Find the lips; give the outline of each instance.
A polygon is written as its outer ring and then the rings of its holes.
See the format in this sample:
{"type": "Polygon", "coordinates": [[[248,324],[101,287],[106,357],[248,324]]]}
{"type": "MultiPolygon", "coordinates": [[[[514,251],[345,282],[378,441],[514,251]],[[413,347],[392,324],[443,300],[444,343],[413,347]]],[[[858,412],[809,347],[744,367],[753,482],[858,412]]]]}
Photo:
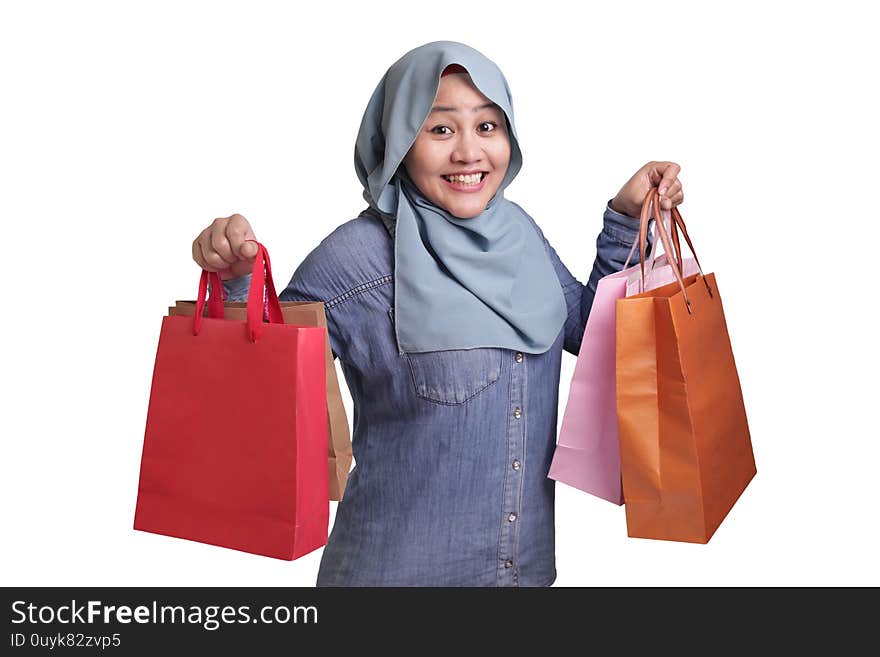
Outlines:
{"type": "Polygon", "coordinates": [[[485,172],[479,172],[483,174],[480,182],[476,184],[467,184],[455,182],[451,182],[443,176],[440,177],[448,187],[456,191],[466,193],[472,193],[481,191],[484,187],[489,174],[485,172]]]}

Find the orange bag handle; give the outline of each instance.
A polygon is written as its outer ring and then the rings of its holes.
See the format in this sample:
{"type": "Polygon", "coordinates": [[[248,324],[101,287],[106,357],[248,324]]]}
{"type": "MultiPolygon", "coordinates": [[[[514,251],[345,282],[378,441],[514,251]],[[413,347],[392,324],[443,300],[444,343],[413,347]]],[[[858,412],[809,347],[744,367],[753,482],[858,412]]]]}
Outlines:
{"type": "MultiPolygon", "coordinates": [[[[673,206],[671,213],[675,223],[683,235],[697,265],[700,275],[703,279],[710,297],[713,297],[712,290],[705,278],[705,276],[701,267],[696,253],[688,233],[682,217],[676,206],[673,206]]],[[[673,231],[673,242],[677,241],[678,235],[678,231],[673,231]]]]}
{"type": "Polygon", "coordinates": [[[675,254],[679,260],[671,267],[684,297],[688,313],[692,313],[691,305],[683,282],[680,246],[678,242],[677,229],[681,230],[697,265],[700,277],[706,286],[710,297],[714,295],[704,275],[685,225],[679,211],[673,205],[672,212],[673,221],[670,227],[675,238],[670,238],[669,234],[664,226],[657,201],[659,194],[656,187],[652,187],[649,191],[643,204],[640,220],[639,243],[639,252],[642,281],[642,290],[645,286],[645,276],[644,263],[646,251],[647,230],[649,207],[653,206],[654,218],[661,241],[667,254],[675,254]]]}
{"type": "MultiPolygon", "coordinates": [[[[680,266],[682,258],[675,221],[671,218],[670,223],[670,229],[672,236],[672,241],[676,250],[673,258],[667,253],[667,262],[673,267],[680,266]]],[[[634,240],[626,259],[623,269],[627,269],[640,242],[638,235],[634,240]]],[[[649,197],[646,197],[646,201],[643,205],[640,220],[640,229],[642,221],[647,221],[650,225],[650,218],[646,215],[650,212],[646,209],[651,206],[651,201],[649,197]]],[[[652,252],[650,268],[649,272],[653,272],[658,258],[656,248],[652,252]]],[[[643,279],[640,292],[644,292],[645,282],[643,279]]],[[[646,242],[642,247],[643,251],[647,251],[646,242]]],[[[646,238],[647,236],[647,227],[646,229],[646,238]]]]}

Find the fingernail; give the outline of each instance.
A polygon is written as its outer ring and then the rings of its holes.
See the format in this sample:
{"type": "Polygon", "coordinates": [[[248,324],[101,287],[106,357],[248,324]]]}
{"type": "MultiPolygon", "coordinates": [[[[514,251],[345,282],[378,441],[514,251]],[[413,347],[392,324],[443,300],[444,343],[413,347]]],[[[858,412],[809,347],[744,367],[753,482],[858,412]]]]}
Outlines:
{"type": "Polygon", "coordinates": [[[666,193],[667,189],[666,187],[662,187],[659,189],[659,193],[662,195],[664,195],[666,193]]]}

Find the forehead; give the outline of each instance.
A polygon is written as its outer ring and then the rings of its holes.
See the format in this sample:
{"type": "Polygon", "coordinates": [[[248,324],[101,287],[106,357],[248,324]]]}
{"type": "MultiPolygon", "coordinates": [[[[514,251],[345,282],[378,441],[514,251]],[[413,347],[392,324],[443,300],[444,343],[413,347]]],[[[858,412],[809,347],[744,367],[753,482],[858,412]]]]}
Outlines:
{"type": "Polygon", "coordinates": [[[461,111],[467,111],[493,102],[478,90],[468,74],[452,74],[441,77],[438,90],[434,105],[439,106],[454,107],[461,111]]]}

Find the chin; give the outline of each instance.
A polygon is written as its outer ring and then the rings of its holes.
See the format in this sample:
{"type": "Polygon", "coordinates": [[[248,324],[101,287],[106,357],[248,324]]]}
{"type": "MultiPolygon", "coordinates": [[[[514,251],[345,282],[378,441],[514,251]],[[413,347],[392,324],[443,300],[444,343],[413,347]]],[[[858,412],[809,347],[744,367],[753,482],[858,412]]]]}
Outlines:
{"type": "Polygon", "coordinates": [[[468,203],[470,204],[454,204],[445,208],[451,214],[461,219],[470,219],[475,217],[482,213],[485,209],[486,203],[484,202],[480,204],[468,203]]]}

